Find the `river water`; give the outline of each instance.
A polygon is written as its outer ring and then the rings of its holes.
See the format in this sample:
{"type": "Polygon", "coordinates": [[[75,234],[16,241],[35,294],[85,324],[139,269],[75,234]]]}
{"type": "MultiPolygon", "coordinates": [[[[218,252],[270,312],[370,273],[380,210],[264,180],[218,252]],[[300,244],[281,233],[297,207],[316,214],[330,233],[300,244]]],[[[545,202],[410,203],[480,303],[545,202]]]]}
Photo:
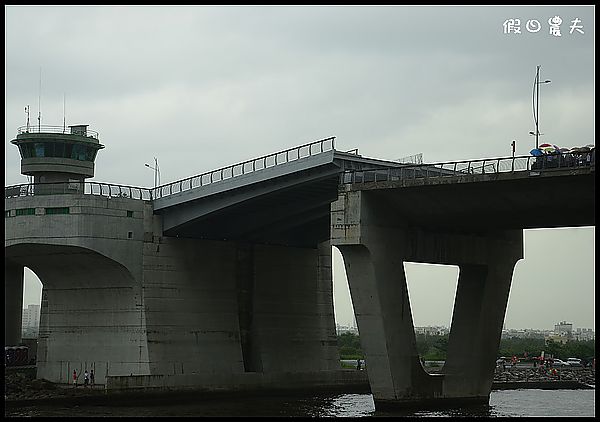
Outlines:
{"type": "Polygon", "coordinates": [[[497,417],[528,416],[595,416],[595,390],[556,390],[522,389],[492,391],[489,405],[441,410],[384,411],[375,411],[372,394],[341,394],[298,397],[285,396],[265,397],[204,399],[198,402],[191,399],[176,403],[163,403],[136,405],[111,406],[101,405],[83,405],[65,406],[47,405],[5,409],[5,416],[214,416],[294,416],[327,417],[410,416],[474,416],[497,417]]]}

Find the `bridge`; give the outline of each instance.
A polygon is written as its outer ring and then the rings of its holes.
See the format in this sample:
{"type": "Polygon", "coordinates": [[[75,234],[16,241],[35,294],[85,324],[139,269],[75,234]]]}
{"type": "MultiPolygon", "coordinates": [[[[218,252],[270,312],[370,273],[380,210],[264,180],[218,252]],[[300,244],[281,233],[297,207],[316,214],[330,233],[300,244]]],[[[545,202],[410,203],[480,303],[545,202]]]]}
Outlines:
{"type": "Polygon", "coordinates": [[[515,157],[420,165],[365,157],[337,150],[331,137],[150,189],[85,181],[8,186],[5,190],[5,345],[20,342],[23,266],[31,268],[43,283],[42,306],[38,352],[38,376],[57,382],[68,382],[72,370],[95,369],[96,381],[110,389],[195,388],[207,390],[235,390],[333,387],[361,382],[361,373],[341,371],[336,343],[332,293],[331,244],[342,251],[363,348],[369,365],[368,379],[377,407],[428,404],[448,401],[487,402],[514,265],[523,258],[522,229],[595,225],[595,164],[592,154],[557,157],[515,157]],[[459,265],[460,273],[446,364],[439,376],[426,375],[418,359],[408,293],[402,263],[408,261],[459,265]]]}

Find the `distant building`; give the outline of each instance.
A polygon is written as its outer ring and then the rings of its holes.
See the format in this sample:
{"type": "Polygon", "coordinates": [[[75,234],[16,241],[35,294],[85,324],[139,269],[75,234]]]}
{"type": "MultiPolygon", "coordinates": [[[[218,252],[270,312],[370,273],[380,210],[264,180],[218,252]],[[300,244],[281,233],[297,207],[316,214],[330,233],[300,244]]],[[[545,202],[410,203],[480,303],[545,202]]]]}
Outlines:
{"type": "Polygon", "coordinates": [[[29,304],[27,309],[23,309],[22,314],[22,332],[24,336],[37,336],[39,330],[40,310],[40,305],[29,304]]]}
{"type": "Polygon", "coordinates": [[[553,332],[546,335],[545,338],[546,343],[550,340],[561,343],[565,343],[571,340],[586,341],[595,339],[595,334],[593,329],[587,328],[577,328],[575,331],[573,328],[573,324],[565,321],[561,321],[555,325],[553,332]]]}
{"type": "Polygon", "coordinates": [[[593,329],[589,328],[578,328],[572,332],[572,334],[573,338],[580,341],[584,341],[595,340],[595,334],[593,329]]]}
{"type": "Polygon", "coordinates": [[[447,327],[443,326],[426,326],[424,327],[414,327],[415,333],[415,334],[432,335],[441,336],[445,335],[449,333],[449,329],[447,327]]]}
{"type": "Polygon", "coordinates": [[[544,336],[551,334],[551,331],[546,330],[532,329],[506,329],[502,331],[501,338],[537,338],[541,339],[546,337],[544,336]]]}
{"type": "Polygon", "coordinates": [[[566,336],[570,338],[572,335],[573,328],[573,324],[565,321],[562,321],[557,324],[555,324],[554,333],[555,334],[561,336],[566,336]]]}
{"type": "Polygon", "coordinates": [[[336,324],[336,333],[339,334],[345,333],[347,332],[358,335],[359,334],[358,329],[354,326],[349,326],[338,324],[336,324]]]}

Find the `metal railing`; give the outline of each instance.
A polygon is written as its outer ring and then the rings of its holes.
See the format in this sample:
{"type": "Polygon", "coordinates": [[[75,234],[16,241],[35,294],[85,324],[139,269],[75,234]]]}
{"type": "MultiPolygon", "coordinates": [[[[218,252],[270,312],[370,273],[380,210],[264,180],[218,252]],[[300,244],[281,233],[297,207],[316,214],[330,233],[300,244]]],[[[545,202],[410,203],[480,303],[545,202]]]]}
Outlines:
{"type": "Polygon", "coordinates": [[[266,169],[326,152],[335,149],[334,141],[336,137],[330,137],[257,158],[221,168],[164,185],[152,189],[154,199],[160,198],[225,180],[266,169]]]}
{"type": "MultiPolygon", "coordinates": [[[[31,183],[14,185],[5,187],[5,199],[31,196],[65,194],[94,195],[112,198],[127,198],[139,200],[152,200],[158,198],[153,193],[162,194],[167,189],[170,194],[197,187],[289,162],[334,149],[334,137],[326,139],[216,170],[153,189],[99,182],[89,182],[31,183]]],[[[570,153],[555,155],[547,155],[538,157],[528,156],[449,162],[444,163],[397,166],[372,170],[347,170],[340,175],[340,183],[345,184],[362,183],[424,178],[451,177],[525,171],[546,171],[560,169],[590,167],[595,170],[595,155],[592,151],[581,153],[570,153]]]]}
{"type": "Polygon", "coordinates": [[[63,182],[59,183],[42,183],[22,184],[5,187],[5,199],[10,198],[33,196],[67,194],[90,195],[104,196],[111,198],[127,198],[139,200],[152,200],[152,194],[151,189],[129,186],[97,182],[63,182]]]}
{"type": "Polygon", "coordinates": [[[590,152],[551,154],[536,157],[530,156],[471,160],[431,164],[407,165],[400,167],[391,167],[372,170],[349,170],[342,173],[340,180],[342,184],[348,184],[426,178],[453,177],[523,171],[543,171],[559,169],[588,167],[595,166],[595,153],[590,152]]]}
{"type": "Polygon", "coordinates": [[[17,129],[18,134],[31,133],[52,133],[71,134],[84,136],[91,137],[96,139],[100,138],[98,132],[91,130],[86,128],[85,135],[76,131],[73,133],[70,126],[60,126],[38,125],[28,125],[22,126],[17,129]]]}

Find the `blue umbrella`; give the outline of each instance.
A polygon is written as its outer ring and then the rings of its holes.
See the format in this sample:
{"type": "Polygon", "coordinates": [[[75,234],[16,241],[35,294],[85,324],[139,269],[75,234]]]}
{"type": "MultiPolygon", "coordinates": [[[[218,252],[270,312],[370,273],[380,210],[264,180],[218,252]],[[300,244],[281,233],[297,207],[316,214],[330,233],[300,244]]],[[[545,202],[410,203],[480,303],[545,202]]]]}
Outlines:
{"type": "Polygon", "coordinates": [[[543,152],[539,149],[535,148],[537,149],[532,149],[530,152],[531,155],[536,156],[542,156],[543,154],[543,152]]]}

